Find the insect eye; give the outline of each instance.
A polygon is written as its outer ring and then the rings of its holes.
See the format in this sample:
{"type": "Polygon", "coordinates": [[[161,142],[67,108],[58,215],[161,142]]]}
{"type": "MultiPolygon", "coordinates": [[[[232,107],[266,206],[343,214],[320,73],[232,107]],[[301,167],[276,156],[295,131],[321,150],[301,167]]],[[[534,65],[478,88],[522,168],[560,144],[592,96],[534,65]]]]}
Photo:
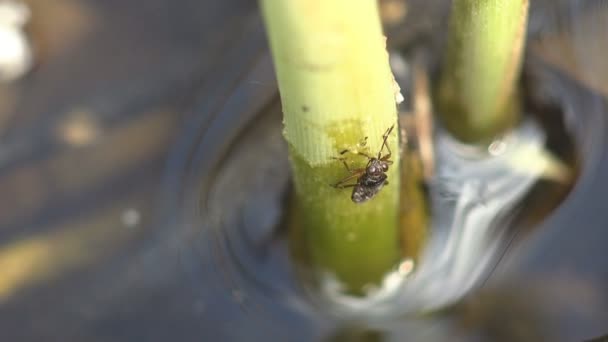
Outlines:
{"type": "Polygon", "coordinates": [[[383,164],[382,167],[382,168],[384,171],[388,171],[388,165],[387,164],[383,164]]]}

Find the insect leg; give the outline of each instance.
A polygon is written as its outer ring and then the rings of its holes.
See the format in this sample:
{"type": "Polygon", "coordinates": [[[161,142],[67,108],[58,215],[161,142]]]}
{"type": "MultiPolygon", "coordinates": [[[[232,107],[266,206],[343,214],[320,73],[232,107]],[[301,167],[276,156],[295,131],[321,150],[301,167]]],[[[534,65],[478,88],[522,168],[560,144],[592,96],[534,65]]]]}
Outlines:
{"type": "Polygon", "coordinates": [[[344,150],[339,153],[342,155],[346,153],[350,153],[360,155],[365,157],[369,159],[372,159],[372,157],[367,154],[360,151],[354,152],[351,151],[347,149],[344,150]]]}
{"type": "Polygon", "coordinates": [[[345,158],[331,157],[332,159],[341,161],[349,173],[352,173],[358,171],[359,169],[352,170],[348,165],[345,158]]]}
{"type": "Polygon", "coordinates": [[[337,186],[335,187],[341,189],[345,188],[354,187],[355,187],[359,184],[354,183],[356,184],[348,184],[337,186]]]}
{"type": "Polygon", "coordinates": [[[358,170],[354,170],[350,175],[344,178],[338,182],[334,184],[330,185],[333,187],[338,188],[348,187],[344,185],[344,184],[356,178],[361,176],[363,174],[361,170],[359,168],[358,170]]]}
{"type": "Polygon", "coordinates": [[[388,160],[391,156],[391,151],[389,145],[387,144],[387,140],[394,127],[394,125],[393,125],[384,133],[383,138],[383,143],[381,148],[379,152],[378,153],[378,158],[376,159],[388,160]],[[388,154],[382,157],[382,152],[384,148],[385,146],[388,150],[388,154]]]}

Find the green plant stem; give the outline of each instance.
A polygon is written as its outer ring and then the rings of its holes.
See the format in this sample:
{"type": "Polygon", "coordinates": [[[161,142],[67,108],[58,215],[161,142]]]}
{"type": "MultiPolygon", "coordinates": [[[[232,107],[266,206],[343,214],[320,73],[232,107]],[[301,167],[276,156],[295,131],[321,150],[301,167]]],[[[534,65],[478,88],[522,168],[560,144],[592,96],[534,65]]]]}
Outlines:
{"type": "MultiPolygon", "coordinates": [[[[360,293],[365,285],[379,282],[383,275],[395,265],[400,256],[398,222],[399,186],[397,129],[393,130],[388,141],[394,162],[388,173],[389,184],[373,199],[363,204],[354,204],[350,198],[352,188],[336,189],[330,186],[349,174],[341,162],[334,159],[342,150],[361,151],[373,155],[377,154],[382,144],[382,136],[389,127],[397,124],[394,85],[379,19],[376,1],[324,0],[260,0],[276,70],[284,116],[284,135],[288,143],[301,225],[310,261],[321,273],[334,275],[344,286],[345,292],[360,293]],[[363,148],[361,143],[366,136],[368,141],[363,148]]],[[[364,167],[368,159],[353,153],[346,153],[347,163],[353,168],[364,167]]]]}
{"type": "Polygon", "coordinates": [[[449,131],[462,141],[470,143],[486,143],[513,126],[518,120],[520,111],[517,91],[515,89],[520,69],[527,22],[528,0],[453,0],[448,37],[447,53],[437,91],[437,104],[442,121],[449,131]]]}

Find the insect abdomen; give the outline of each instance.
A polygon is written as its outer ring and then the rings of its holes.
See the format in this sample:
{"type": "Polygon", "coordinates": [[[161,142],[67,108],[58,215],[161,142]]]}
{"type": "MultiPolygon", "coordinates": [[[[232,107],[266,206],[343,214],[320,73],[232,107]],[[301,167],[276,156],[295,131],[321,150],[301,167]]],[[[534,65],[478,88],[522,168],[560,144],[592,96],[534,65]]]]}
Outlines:
{"type": "Polygon", "coordinates": [[[386,175],[379,180],[372,180],[368,178],[362,179],[359,181],[359,185],[355,186],[352,193],[351,198],[354,203],[363,203],[372,198],[379,192],[386,183],[386,175]]]}

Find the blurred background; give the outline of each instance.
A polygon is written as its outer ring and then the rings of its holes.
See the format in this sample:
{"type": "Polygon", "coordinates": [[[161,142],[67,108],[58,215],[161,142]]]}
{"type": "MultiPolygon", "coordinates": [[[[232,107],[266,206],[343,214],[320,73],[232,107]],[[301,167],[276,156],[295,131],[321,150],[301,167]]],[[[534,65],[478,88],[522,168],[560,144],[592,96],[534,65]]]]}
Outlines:
{"type": "MultiPolygon", "coordinates": [[[[314,308],[299,291],[281,235],[284,196],[290,190],[286,150],[280,134],[280,108],[263,30],[255,0],[157,0],[135,1],[107,0],[0,0],[0,291],[0,340],[5,341],[357,341],[582,341],[608,333],[608,213],[604,194],[608,193],[608,152],[606,148],[606,97],[608,93],[608,5],[602,1],[531,1],[525,76],[528,96],[556,111],[555,119],[572,137],[581,167],[580,176],[567,198],[528,233],[511,246],[485,285],[445,312],[428,317],[397,317],[393,320],[362,322],[334,317],[314,308]]],[[[430,66],[438,64],[450,1],[384,0],[379,2],[390,49],[407,54],[417,49],[425,50],[430,66]]],[[[543,203],[542,193],[533,200],[543,203]]]]}

